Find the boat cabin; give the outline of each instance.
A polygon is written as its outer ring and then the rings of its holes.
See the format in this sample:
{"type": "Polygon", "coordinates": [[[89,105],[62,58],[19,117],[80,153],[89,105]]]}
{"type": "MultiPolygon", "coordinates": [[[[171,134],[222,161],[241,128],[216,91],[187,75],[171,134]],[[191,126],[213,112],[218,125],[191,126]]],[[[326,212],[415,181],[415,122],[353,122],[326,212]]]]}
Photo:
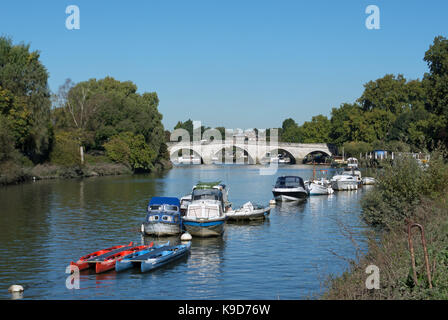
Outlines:
{"type": "Polygon", "coordinates": [[[150,201],[147,208],[147,213],[146,220],[147,222],[152,221],[159,221],[175,223],[180,221],[180,199],[173,197],[153,197],[150,201]]]}
{"type": "Polygon", "coordinates": [[[305,189],[305,187],[304,182],[302,178],[297,176],[282,176],[277,179],[275,186],[275,188],[294,188],[301,187],[305,189]]]}

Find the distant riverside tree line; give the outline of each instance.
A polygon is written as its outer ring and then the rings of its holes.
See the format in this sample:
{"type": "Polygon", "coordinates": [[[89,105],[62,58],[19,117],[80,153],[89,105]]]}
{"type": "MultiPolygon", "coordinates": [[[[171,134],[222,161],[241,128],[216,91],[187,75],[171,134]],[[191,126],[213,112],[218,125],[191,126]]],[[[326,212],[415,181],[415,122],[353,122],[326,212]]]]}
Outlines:
{"type": "Polygon", "coordinates": [[[48,71],[39,59],[40,55],[38,51],[30,51],[30,46],[25,44],[13,44],[11,39],[0,36],[0,183],[11,183],[16,177],[32,174],[25,169],[45,163],[82,169],[86,164],[99,162],[123,164],[132,171],[149,171],[169,165],[167,149],[165,143],[164,128],[161,122],[162,116],[158,110],[159,100],[155,92],[138,94],[136,85],[129,81],[121,82],[109,77],[100,80],[92,79],[75,84],[69,79],[61,86],[56,94],[51,93],[48,86],[48,71]]]}
{"type": "MultiPolygon", "coordinates": [[[[332,108],[330,119],[323,115],[318,115],[300,125],[292,118],[285,119],[279,129],[279,139],[284,142],[301,143],[331,143],[336,145],[340,151],[343,147],[346,154],[356,156],[362,153],[370,152],[375,149],[382,149],[399,152],[428,152],[433,150],[441,144],[448,146],[448,40],[441,36],[437,36],[423,58],[428,64],[429,72],[425,73],[422,80],[406,80],[403,75],[396,75],[388,74],[381,78],[364,84],[364,93],[353,103],[344,103],[338,108],[332,108]]],[[[187,130],[192,137],[193,127],[192,120],[178,122],[174,129],[182,128],[187,130]]],[[[224,127],[218,127],[224,140],[224,127]]],[[[207,128],[202,127],[202,132],[207,128]]]]}

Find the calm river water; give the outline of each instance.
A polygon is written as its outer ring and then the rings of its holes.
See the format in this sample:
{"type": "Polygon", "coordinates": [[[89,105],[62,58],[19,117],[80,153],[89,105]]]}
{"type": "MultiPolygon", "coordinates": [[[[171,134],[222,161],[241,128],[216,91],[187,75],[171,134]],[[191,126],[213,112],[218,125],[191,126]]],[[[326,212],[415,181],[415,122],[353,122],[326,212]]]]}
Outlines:
{"type": "Polygon", "coordinates": [[[315,196],[298,205],[276,205],[266,221],[247,224],[227,224],[222,238],[201,239],[193,238],[190,255],[152,272],[143,274],[137,269],[117,274],[113,271],[98,275],[91,271],[81,272],[79,291],[66,289],[66,268],[69,263],[83,255],[106,247],[130,242],[147,243],[153,240],[179,242],[178,238],[158,239],[142,236],[139,232],[149,198],[153,196],[184,196],[198,180],[220,180],[229,186],[229,198],[235,208],[249,201],[267,205],[272,197],[271,189],[278,175],[298,175],[305,179],[312,175],[312,167],[301,165],[281,167],[275,175],[260,175],[258,166],[204,166],[178,167],[163,174],[89,178],[81,180],[65,180],[43,181],[0,188],[0,299],[12,299],[7,290],[11,284],[19,284],[25,287],[23,299],[301,299],[314,298],[322,292],[324,280],[330,273],[339,274],[349,265],[342,257],[354,258],[356,250],[351,240],[344,235],[344,228],[349,228],[361,246],[365,247],[362,234],[365,227],[359,218],[360,210],[359,200],[368,189],[348,192],[338,192],[329,196],[315,196]]]}

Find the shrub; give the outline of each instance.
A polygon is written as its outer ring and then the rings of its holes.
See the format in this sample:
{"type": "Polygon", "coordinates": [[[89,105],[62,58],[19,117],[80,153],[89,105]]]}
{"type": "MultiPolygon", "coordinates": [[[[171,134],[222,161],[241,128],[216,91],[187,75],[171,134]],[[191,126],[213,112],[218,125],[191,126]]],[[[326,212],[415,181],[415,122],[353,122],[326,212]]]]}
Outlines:
{"type": "Polygon", "coordinates": [[[378,182],[373,191],[368,193],[362,198],[361,203],[363,210],[362,217],[369,224],[377,227],[389,229],[396,225],[404,223],[407,218],[412,218],[416,209],[424,197],[435,199],[448,192],[448,167],[441,156],[437,154],[433,154],[427,168],[421,166],[414,158],[407,156],[398,158],[391,164],[386,164],[386,166],[378,178],[378,182]]]}
{"type": "Polygon", "coordinates": [[[106,150],[106,154],[112,161],[124,164],[130,167],[135,171],[138,170],[149,171],[153,169],[154,162],[156,158],[156,152],[154,152],[146,142],[144,136],[141,134],[134,134],[130,132],[125,132],[115,136],[103,146],[106,150]]]}
{"type": "Polygon", "coordinates": [[[80,150],[80,146],[79,142],[75,136],[70,132],[59,132],[55,134],[55,141],[53,149],[50,155],[50,160],[52,163],[64,166],[77,166],[81,165],[80,150]]]}

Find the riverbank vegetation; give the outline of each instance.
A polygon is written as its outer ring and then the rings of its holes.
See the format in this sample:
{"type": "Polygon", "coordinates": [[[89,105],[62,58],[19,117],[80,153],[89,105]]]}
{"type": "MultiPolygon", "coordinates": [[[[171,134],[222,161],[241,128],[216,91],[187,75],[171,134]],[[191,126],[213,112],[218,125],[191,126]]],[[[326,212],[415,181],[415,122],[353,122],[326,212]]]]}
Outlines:
{"type": "Polygon", "coordinates": [[[365,195],[361,202],[363,210],[362,219],[375,230],[368,237],[368,252],[364,254],[360,253],[356,260],[351,261],[349,270],[338,277],[332,277],[327,281],[328,291],[323,295],[323,299],[448,299],[448,166],[445,153],[438,151],[431,154],[431,160],[427,167],[421,166],[411,157],[405,157],[384,168],[374,189],[365,195]],[[414,280],[408,241],[408,228],[409,223],[417,223],[423,226],[429,260],[432,289],[429,285],[420,234],[417,230],[413,231],[413,240],[415,251],[417,284],[414,280]],[[368,276],[366,269],[370,264],[379,267],[380,289],[367,289],[365,284],[368,276]]]}
{"type": "Polygon", "coordinates": [[[161,115],[158,110],[159,101],[156,92],[137,94],[137,86],[130,81],[121,82],[110,77],[98,80],[92,79],[75,84],[69,79],[60,87],[57,93],[51,93],[48,86],[48,71],[41,62],[39,51],[30,51],[30,46],[22,43],[14,45],[11,39],[0,36],[0,184],[9,184],[34,179],[65,177],[79,177],[153,171],[170,167],[161,115]]]}

